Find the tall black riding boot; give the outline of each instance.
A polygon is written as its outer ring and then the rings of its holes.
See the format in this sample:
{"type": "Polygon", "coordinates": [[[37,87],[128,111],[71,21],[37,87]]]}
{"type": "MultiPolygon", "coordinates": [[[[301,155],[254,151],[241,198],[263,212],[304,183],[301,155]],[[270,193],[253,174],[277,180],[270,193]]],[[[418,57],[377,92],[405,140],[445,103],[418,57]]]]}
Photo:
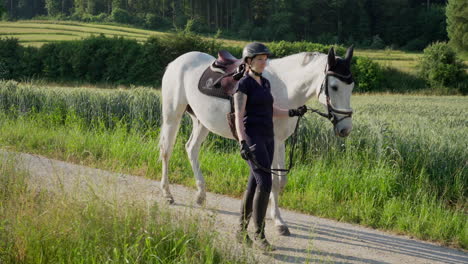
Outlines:
{"type": "Polygon", "coordinates": [[[272,251],[276,249],[271,245],[269,243],[266,239],[265,234],[265,217],[268,206],[270,192],[265,192],[257,189],[254,199],[253,204],[253,216],[255,227],[255,234],[254,239],[256,246],[262,250],[267,251],[272,251]]]}
{"type": "Polygon", "coordinates": [[[249,247],[250,246],[252,245],[252,241],[248,235],[247,229],[252,213],[252,203],[253,197],[249,197],[247,190],[244,194],[241,204],[241,206],[240,210],[241,214],[239,220],[239,228],[236,235],[238,242],[242,243],[246,243],[249,247]]]}

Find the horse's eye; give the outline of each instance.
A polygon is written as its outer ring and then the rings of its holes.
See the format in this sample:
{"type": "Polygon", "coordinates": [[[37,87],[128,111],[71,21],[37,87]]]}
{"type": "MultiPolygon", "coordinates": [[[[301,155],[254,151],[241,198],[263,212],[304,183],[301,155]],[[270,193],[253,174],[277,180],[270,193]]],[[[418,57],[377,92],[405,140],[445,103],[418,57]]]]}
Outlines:
{"type": "Polygon", "coordinates": [[[336,86],[332,86],[332,89],[335,91],[339,90],[338,89],[338,87],[336,86]]]}

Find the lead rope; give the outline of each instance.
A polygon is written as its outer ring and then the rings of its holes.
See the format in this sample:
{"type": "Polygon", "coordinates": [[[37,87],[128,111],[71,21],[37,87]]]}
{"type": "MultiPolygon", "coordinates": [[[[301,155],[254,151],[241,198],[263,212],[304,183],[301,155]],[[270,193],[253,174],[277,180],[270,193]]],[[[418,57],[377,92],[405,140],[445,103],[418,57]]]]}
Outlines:
{"type": "Polygon", "coordinates": [[[293,163],[295,148],[296,148],[297,138],[298,137],[297,132],[298,129],[301,116],[299,116],[294,130],[292,140],[291,147],[289,155],[289,164],[288,169],[271,169],[266,168],[259,164],[255,157],[252,157],[250,160],[256,167],[265,172],[270,173],[277,176],[286,176],[287,173],[292,169],[294,164],[293,163]],[[280,172],[286,173],[283,175],[279,175],[280,172]]]}

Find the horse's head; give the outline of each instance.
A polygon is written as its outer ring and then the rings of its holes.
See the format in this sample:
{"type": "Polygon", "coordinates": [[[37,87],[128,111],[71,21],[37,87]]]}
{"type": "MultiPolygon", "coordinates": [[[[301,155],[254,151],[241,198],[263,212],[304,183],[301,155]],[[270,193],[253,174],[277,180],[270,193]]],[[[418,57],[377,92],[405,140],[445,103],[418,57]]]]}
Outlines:
{"type": "Polygon", "coordinates": [[[328,118],[333,122],[335,134],[341,137],[345,137],[349,135],[352,129],[352,110],[350,106],[350,99],[352,91],[354,87],[354,81],[351,72],[351,61],[353,54],[353,45],[347,49],[345,58],[336,57],[333,47],[329,50],[327,66],[326,67],[324,80],[321,86],[319,94],[319,100],[325,107],[328,112],[328,118]]]}

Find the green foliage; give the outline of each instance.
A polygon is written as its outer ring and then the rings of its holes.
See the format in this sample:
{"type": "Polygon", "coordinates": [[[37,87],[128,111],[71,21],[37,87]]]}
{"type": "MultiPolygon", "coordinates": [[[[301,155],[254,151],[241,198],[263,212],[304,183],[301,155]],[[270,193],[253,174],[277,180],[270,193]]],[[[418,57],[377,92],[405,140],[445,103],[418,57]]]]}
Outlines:
{"type": "Polygon", "coordinates": [[[381,39],[379,35],[375,35],[374,37],[373,35],[372,41],[370,47],[374,49],[381,49],[385,48],[385,42],[381,39]]]}
{"type": "MultiPolygon", "coordinates": [[[[275,57],[282,57],[302,52],[312,52],[316,51],[324,53],[328,53],[329,50],[332,45],[326,45],[315,43],[303,41],[299,42],[294,42],[280,41],[278,42],[272,42],[268,44],[268,47],[271,51],[275,57]]],[[[344,55],[346,48],[342,46],[334,46],[336,54],[340,55],[340,54],[344,55]]]]}
{"type": "MultiPolygon", "coordinates": [[[[167,19],[157,15],[147,13],[144,17],[144,27],[150,29],[154,29],[152,30],[160,29],[158,30],[164,29],[166,30],[170,28],[171,26],[171,22],[167,19]]],[[[197,30],[196,30],[198,32],[202,32],[197,30]]]]}
{"type": "Polygon", "coordinates": [[[427,44],[425,40],[421,38],[418,38],[411,40],[403,47],[404,50],[413,51],[417,51],[422,50],[426,47],[426,43],[427,44]]]}
{"type": "Polygon", "coordinates": [[[450,43],[454,45],[458,50],[466,52],[468,51],[468,19],[467,21],[468,13],[468,6],[464,0],[449,0],[447,6],[446,10],[447,22],[447,29],[448,35],[450,39],[450,43]]]}
{"type": "Polygon", "coordinates": [[[424,54],[420,62],[420,68],[419,75],[427,81],[432,87],[445,86],[457,88],[458,85],[466,85],[466,75],[464,71],[464,66],[461,60],[457,56],[454,50],[445,42],[437,42],[430,45],[424,50],[424,54]]]}
{"type": "Polygon", "coordinates": [[[61,12],[61,5],[62,1],[58,0],[45,0],[45,7],[49,16],[54,16],[52,17],[59,15],[61,12]]]}
{"type": "Polygon", "coordinates": [[[13,79],[17,78],[21,76],[21,64],[22,52],[23,48],[19,44],[17,39],[13,38],[0,38],[0,79],[13,79]]]}
{"type": "Polygon", "coordinates": [[[7,11],[5,7],[1,4],[0,5],[0,18],[4,17],[3,16],[7,11]]]}
{"type": "Polygon", "coordinates": [[[119,23],[126,24],[130,24],[131,22],[131,16],[127,10],[117,8],[112,11],[111,16],[110,16],[112,21],[119,23]]]}
{"type": "Polygon", "coordinates": [[[67,81],[79,80],[92,83],[103,82],[115,84],[138,84],[155,85],[161,81],[165,68],[168,63],[184,53],[195,50],[216,54],[221,47],[218,41],[213,41],[204,40],[199,36],[187,31],[182,32],[171,38],[163,38],[151,37],[145,43],[141,44],[134,40],[121,37],[109,38],[102,35],[94,36],[78,41],[69,41],[49,43],[39,48],[25,48],[19,45],[17,39],[0,39],[0,74],[2,79],[17,79],[35,77],[67,81]]]}
{"type": "Polygon", "coordinates": [[[383,72],[379,64],[366,57],[354,57],[352,65],[351,70],[355,79],[356,86],[354,91],[361,92],[369,92],[382,90],[382,84],[383,72]]]}

